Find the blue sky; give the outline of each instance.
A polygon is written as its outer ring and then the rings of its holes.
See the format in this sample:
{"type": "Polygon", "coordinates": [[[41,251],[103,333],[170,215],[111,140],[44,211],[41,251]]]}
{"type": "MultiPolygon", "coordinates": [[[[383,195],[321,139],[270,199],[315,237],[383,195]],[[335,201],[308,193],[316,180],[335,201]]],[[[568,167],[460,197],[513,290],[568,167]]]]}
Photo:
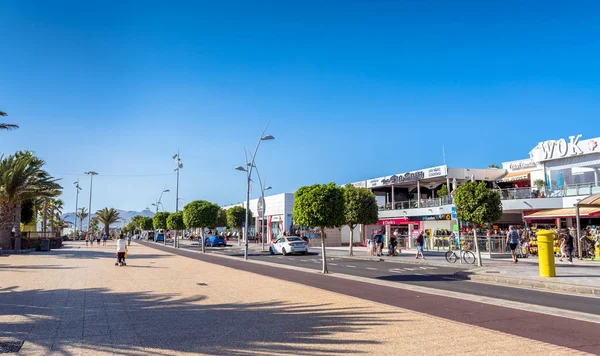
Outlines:
{"type": "MultiPolygon", "coordinates": [[[[94,181],[93,210],[106,206],[138,211],[152,204],[165,186],[175,191],[172,155],[180,148],[183,164],[180,195],[185,202],[205,198],[223,205],[245,199],[245,177],[232,168],[244,161],[244,146],[253,147],[263,126],[272,118],[269,132],[277,139],[263,144],[256,162],[275,193],[292,192],[301,185],[333,181],[344,183],[442,164],[441,144],[445,144],[448,165],[458,167],[485,167],[491,163],[523,158],[540,141],[581,133],[587,138],[599,136],[596,128],[600,111],[600,27],[598,2],[516,1],[329,1],[325,2],[131,1],[18,1],[0,2],[0,109],[11,115],[4,121],[21,124],[20,130],[0,133],[0,152],[11,153],[22,148],[32,150],[45,159],[52,174],[63,179],[66,210],[74,210],[75,192],[72,183],[79,173],[84,189],[79,203],[87,205],[90,184],[82,173],[90,169],[101,173],[94,181]]],[[[167,210],[175,210],[174,192],[163,197],[167,210]]]]}

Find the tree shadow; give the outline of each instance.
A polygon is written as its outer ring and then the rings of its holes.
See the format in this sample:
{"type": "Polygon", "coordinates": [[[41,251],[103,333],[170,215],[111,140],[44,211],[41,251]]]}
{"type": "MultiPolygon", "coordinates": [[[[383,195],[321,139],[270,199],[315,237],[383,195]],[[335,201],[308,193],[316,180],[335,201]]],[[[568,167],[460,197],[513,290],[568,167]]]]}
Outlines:
{"type": "MultiPolygon", "coordinates": [[[[0,342],[24,342],[20,353],[47,353],[54,351],[66,355],[79,354],[83,352],[110,352],[127,355],[168,354],[189,352],[213,355],[246,355],[267,354],[290,355],[320,355],[364,354],[369,345],[380,344],[377,340],[359,341],[347,333],[358,334],[369,328],[386,324],[388,320],[374,319],[371,313],[361,308],[342,308],[326,303],[301,304],[274,300],[268,302],[246,303],[217,303],[201,295],[182,299],[176,294],[159,294],[147,292],[119,293],[104,289],[68,290],[70,289],[21,291],[16,287],[0,288],[0,342]],[[340,338],[338,332],[344,332],[346,337],[340,338]]],[[[198,289],[211,287],[200,283],[198,289]]]]}
{"type": "MultiPolygon", "coordinates": [[[[116,251],[112,248],[108,249],[104,247],[97,249],[90,248],[86,250],[78,249],[61,249],[53,250],[49,253],[59,258],[65,258],[69,259],[73,258],[84,259],[102,259],[115,257],[116,251]]],[[[133,248],[127,259],[151,259],[168,258],[173,256],[166,254],[136,254],[133,248]]],[[[37,252],[34,254],[48,254],[48,252],[45,253],[41,252],[37,252]]]]}

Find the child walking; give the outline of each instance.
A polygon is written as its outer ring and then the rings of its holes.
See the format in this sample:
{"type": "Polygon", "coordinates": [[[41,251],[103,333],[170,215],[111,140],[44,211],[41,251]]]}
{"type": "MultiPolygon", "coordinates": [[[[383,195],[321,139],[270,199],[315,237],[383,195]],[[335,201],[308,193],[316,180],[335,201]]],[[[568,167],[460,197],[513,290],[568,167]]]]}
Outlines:
{"type": "Polygon", "coordinates": [[[117,261],[114,266],[122,266],[126,265],[125,260],[125,256],[127,249],[126,240],[124,239],[124,235],[121,233],[118,238],[116,242],[117,247],[116,251],[117,257],[117,261]]]}

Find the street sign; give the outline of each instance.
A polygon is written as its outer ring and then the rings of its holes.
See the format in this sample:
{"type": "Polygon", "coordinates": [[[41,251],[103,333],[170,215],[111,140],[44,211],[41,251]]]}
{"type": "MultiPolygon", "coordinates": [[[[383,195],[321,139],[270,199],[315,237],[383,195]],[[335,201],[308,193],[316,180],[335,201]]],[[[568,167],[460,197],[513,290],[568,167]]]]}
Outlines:
{"type": "Polygon", "coordinates": [[[456,207],[453,205],[451,209],[452,209],[451,212],[451,218],[453,219],[457,219],[456,207]]]}
{"type": "Polygon", "coordinates": [[[257,209],[258,217],[261,218],[264,216],[265,204],[263,196],[259,197],[257,204],[257,209]]]}

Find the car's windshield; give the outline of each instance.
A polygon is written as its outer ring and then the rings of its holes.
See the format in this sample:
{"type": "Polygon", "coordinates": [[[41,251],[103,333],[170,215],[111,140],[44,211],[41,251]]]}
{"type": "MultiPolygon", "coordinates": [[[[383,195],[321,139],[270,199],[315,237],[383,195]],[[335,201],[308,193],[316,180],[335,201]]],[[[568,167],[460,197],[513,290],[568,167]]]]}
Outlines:
{"type": "Polygon", "coordinates": [[[295,237],[290,238],[286,239],[290,242],[303,241],[302,239],[295,237]]]}

